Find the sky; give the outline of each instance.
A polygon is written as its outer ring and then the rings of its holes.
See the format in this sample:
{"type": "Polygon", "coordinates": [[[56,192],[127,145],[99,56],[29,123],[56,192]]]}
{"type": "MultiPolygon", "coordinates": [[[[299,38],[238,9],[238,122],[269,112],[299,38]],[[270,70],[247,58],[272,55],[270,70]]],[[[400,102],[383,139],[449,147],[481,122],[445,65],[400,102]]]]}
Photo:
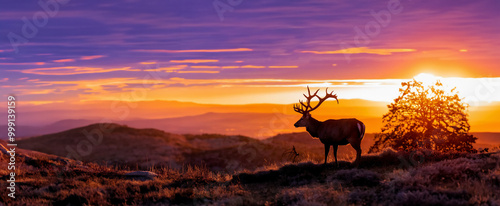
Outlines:
{"type": "Polygon", "coordinates": [[[348,1],[316,0],[306,1],[188,0],[108,1],[42,0],[38,1],[6,1],[0,9],[0,85],[2,98],[13,94],[27,104],[73,103],[100,100],[140,101],[157,100],[169,100],[216,104],[291,103],[298,101],[308,84],[313,88],[331,87],[341,99],[362,99],[388,102],[397,96],[400,83],[416,76],[427,79],[441,77],[453,87],[458,87],[463,96],[472,102],[485,102],[500,101],[499,39],[500,25],[500,1],[462,1],[452,0],[438,1],[396,0],[384,1],[348,1]]]}

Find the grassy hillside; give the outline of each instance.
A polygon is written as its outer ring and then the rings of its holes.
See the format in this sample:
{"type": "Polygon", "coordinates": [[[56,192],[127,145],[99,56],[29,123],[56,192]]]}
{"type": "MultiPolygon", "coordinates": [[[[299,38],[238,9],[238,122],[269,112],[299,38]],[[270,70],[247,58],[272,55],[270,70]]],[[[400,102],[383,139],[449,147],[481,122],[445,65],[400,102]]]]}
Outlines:
{"type": "MultiPolygon", "coordinates": [[[[148,180],[131,178],[125,175],[129,170],[58,158],[41,154],[26,155],[19,152],[17,178],[18,192],[15,200],[4,195],[0,195],[0,201],[9,205],[196,205],[204,204],[225,205],[408,205],[496,205],[500,204],[498,193],[500,189],[500,153],[474,154],[445,154],[427,151],[420,151],[416,153],[395,152],[390,149],[381,153],[363,157],[359,167],[353,167],[349,162],[341,162],[340,167],[336,168],[331,164],[326,165],[316,164],[308,161],[280,166],[268,166],[256,172],[232,173],[216,173],[200,167],[185,167],[181,169],[149,168],[159,176],[148,180]]],[[[5,188],[8,175],[7,170],[0,170],[0,186],[5,188]]],[[[0,162],[2,168],[7,167],[7,159],[2,155],[0,162]]]]}
{"type": "MultiPolygon", "coordinates": [[[[284,153],[290,151],[294,145],[300,155],[297,160],[309,159],[320,162],[324,157],[323,146],[318,139],[311,138],[308,133],[296,133],[279,135],[262,141],[244,136],[233,136],[214,134],[188,135],[176,135],[153,129],[136,129],[124,125],[110,124],[95,124],[73,129],[58,133],[22,139],[18,141],[19,147],[65,157],[72,154],[70,150],[83,152],[78,154],[79,160],[107,165],[116,165],[132,167],[147,168],[153,166],[168,166],[180,169],[184,164],[206,167],[214,171],[252,170],[263,166],[282,162],[291,161],[284,153]],[[87,134],[91,133],[92,139],[99,139],[96,131],[102,133],[102,140],[95,144],[90,141],[87,134]],[[112,129],[108,131],[101,129],[103,125],[112,129]]],[[[339,159],[351,159],[354,155],[354,150],[349,146],[340,146],[339,159]]],[[[366,152],[372,136],[366,135],[363,145],[366,152]]]]}
{"type": "Polygon", "coordinates": [[[18,140],[17,142],[19,147],[25,149],[33,150],[65,157],[71,155],[74,159],[112,165],[117,164],[131,166],[147,167],[155,164],[174,165],[184,161],[184,153],[188,153],[191,149],[190,145],[182,135],[178,135],[167,133],[154,129],[136,129],[121,125],[113,124],[93,124],[88,126],[69,130],[63,132],[18,140]],[[87,136],[91,136],[90,140],[87,136]]]}
{"type": "MultiPolygon", "coordinates": [[[[137,129],[122,125],[112,124],[95,124],[73,129],[58,133],[18,140],[19,147],[65,157],[72,154],[69,150],[84,152],[79,155],[79,160],[98,163],[104,165],[115,165],[146,169],[153,166],[167,166],[178,169],[188,164],[194,166],[203,166],[212,171],[218,171],[229,172],[245,170],[253,170],[270,165],[293,161],[292,157],[286,155],[294,146],[299,154],[294,161],[302,161],[307,160],[315,162],[322,162],[324,157],[324,146],[318,139],[314,139],[306,132],[282,134],[266,139],[260,140],[238,135],[203,134],[195,135],[191,134],[179,135],[168,133],[154,129],[137,129]],[[97,144],[92,143],[87,137],[86,133],[92,133],[92,138],[98,139],[98,135],[91,131],[102,131],[102,140],[97,144]],[[101,129],[103,125],[113,129],[108,131],[101,129]]],[[[478,133],[478,142],[475,146],[483,148],[487,147],[491,148],[500,145],[500,140],[496,133],[478,133]]],[[[339,147],[338,160],[352,161],[355,156],[355,152],[350,145],[339,147]]],[[[368,149],[373,143],[373,134],[366,134],[362,142],[363,156],[367,153],[368,149]]],[[[329,156],[329,162],[334,161],[332,151],[329,156]]]]}

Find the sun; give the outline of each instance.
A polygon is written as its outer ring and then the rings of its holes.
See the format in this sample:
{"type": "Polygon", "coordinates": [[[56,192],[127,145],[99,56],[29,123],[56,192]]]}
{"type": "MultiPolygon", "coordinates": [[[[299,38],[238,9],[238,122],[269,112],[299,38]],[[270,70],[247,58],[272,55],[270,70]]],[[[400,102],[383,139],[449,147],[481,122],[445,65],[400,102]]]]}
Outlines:
{"type": "Polygon", "coordinates": [[[414,79],[418,81],[423,83],[425,85],[432,85],[436,83],[436,81],[440,80],[442,78],[429,73],[421,73],[415,76],[414,75],[414,79]]]}

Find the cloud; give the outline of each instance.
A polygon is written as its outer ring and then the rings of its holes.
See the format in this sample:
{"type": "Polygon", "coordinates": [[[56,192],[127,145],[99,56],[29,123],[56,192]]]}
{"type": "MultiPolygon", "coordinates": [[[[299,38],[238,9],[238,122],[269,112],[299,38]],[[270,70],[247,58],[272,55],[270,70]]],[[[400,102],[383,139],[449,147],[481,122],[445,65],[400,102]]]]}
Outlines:
{"type": "Polygon", "coordinates": [[[53,60],[53,62],[61,63],[66,62],[73,62],[76,60],[72,59],[61,59],[57,60],[53,60]]]}
{"type": "Polygon", "coordinates": [[[62,103],[65,101],[23,101],[23,104],[39,105],[47,104],[62,103]]]}
{"type": "Polygon", "coordinates": [[[301,53],[325,54],[359,54],[363,53],[370,54],[387,55],[391,55],[392,53],[403,52],[413,52],[417,50],[413,49],[373,49],[366,47],[352,47],[354,48],[349,48],[345,49],[330,51],[301,51],[301,53]]]}
{"type": "Polygon", "coordinates": [[[89,60],[101,58],[106,56],[104,55],[94,55],[92,56],[83,56],[79,59],[82,60],[89,60]]]}
{"type": "Polygon", "coordinates": [[[298,68],[298,66],[268,66],[268,68],[298,68]]]}
{"type": "Polygon", "coordinates": [[[2,78],[4,79],[0,79],[0,82],[5,82],[9,80],[9,78],[2,78]]]}
{"type": "Polygon", "coordinates": [[[258,69],[263,68],[267,68],[265,66],[261,66],[251,65],[243,65],[245,66],[241,66],[241,68],[256,68],[258,69]]]}
{"type": "Polygon", "coordinates": [[[153,61],[151,62],[140,62],[140,64],[147,65],[155,64],[158,63],[153,61]]]}
{"type": "Polygon", "coordinates": [[[241,68],[239,66],[222,66],[221,69],[234,69],[241,68]]]}
{"type": "Polygon", "coordinates": [[[153,50],[143,49],[133,50],[131,51],[142,52],[163,53],[208,53],[227,52],[238,52],[249,51],[253,51],[253,49],[247,48],[237,48],[233,49],[216,49],[196,50],[153,50]]]}
{"type": "Polygon", "coordinates": [[[219,73],[219,71],[178,71],[175,73],[197,73],[202,74],[200,73],[207,74],[212,74],[219,73]]]}
{"type": "Polygon", "coordinates": [[[192,66],[189,68],[198,69],[217,69],[222,67],[216,66],[208,66],[204,65],[202,66],[192,66]]]}
{"type": "Polygon", "coordinates": [[[23,65],[43,65],[46,63],[44,62],[27,62],[25,63],[0,63],[0,65],[16,65],[14,66],[23,65]]]}
{"type": "Polygon", "coordinates": [[[219,60],[213,59],[186,59],[184,60],[170,60],[170,62],[175,63],[196,63],[194,64],[201,63],[206,63],[219,62],[219,60]]]}
{"type": "Polygon", "coordinates": [[[117,71],[141,71],[139,70],[133,70],[129,68],[131,67],[115,68],[111,68],[107,69],[103,68],[83,67],[75,66],[69,66],[67,67],[57,67],[39,68],[31,69],[19,70],[23,73],[31,74],[46,75],[67,75],[82,74],[103,73],[117,71]]]}

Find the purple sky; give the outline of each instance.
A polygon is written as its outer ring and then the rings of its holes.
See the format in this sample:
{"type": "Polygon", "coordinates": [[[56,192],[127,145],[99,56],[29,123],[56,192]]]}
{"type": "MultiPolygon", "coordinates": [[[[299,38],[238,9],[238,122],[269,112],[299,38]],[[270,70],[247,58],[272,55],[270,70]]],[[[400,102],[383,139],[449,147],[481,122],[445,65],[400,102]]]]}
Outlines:
{"type": "MultiPolygon", "coordinates": [[[[358,79],[387,79],[410,78],[422,72],[427,72],[442,76],[477,77],[500,77],[499,63],[500,1],[336,1],[326,0],[304,1],[204,0],[94,1],[61,1],[57,3],[58,11],[46,13],[36,1],[5,1],[0,9],[0,84],[3,96],[9,93],[18,94],[31,101],[52,101],[79,98],[83,95],[96,93],[108,95],[134,86],[152,70],[160,67],[158,74],[164,80],[156,88],[202,87],[208,91],[215,85],[227,84],[228,79],[246,80],[265,79],[309,80],[358,79]],[[81,82],[92,82],[103,85],[98,89],[90,89],[81,82]],[[37,29],[36,33],[28,29],[25,19],[37,29]],[[366,38],[356,32],[359,28],[366,38]],[[381,15],[382,21],[377,21],[377,15],[381,15]],[[37,17],[38,23],[33,23],[33,17],[37,17]],[[109,83],[120,81],[120,85],[109,83]]],[[[276,81],[261,83],[276,85],[276,81]]],[[[58,2],[43,0],[39,2],[58,2]]]]}

